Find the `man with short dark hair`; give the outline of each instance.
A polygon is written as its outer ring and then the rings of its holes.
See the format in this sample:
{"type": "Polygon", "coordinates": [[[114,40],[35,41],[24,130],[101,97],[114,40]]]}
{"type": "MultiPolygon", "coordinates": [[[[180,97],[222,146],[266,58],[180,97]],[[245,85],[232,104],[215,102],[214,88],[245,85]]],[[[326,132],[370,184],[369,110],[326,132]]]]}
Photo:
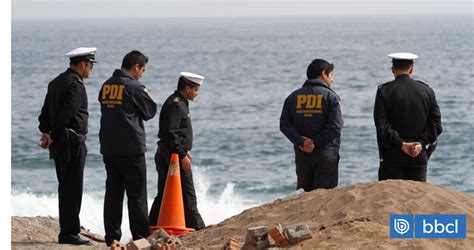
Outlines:
{"type": "Polygon", "coordinates": [[[294,145],[297,180],[297,189],[303,188],[307,192],[317,188],[333,188],[337,186],[338,182],[338,171],[340,140],[341,130],[343,126],[343,122],[339,96],[332,90],[333,78],[333,65],[322,59],[315,59],[309,65],[307,69],[307,79],[301,88],[297,89],[286,98],[280,118],[280,130],[294,145]]]}
{"type": "Polygon", "coordinates": [[[121,226],[124,192],[127,193],[130,224],[130,229],[134,240],[148,237],[150,233],[147,213],[148,213],[146,181],[146,164],[145,160],[146,144],[146,138],[144,122],[154,117],[157,110],[156,104],[148,94],[147,88],[138,81],[145,71],[149,59],[140,52],[133,50],[123,58],[122,68],[114,71],[112,76],[102,86],[98,97],[101,104],[101,118],[99,138],[107,175],[104,208],[104,214],[105,238],[107,246],[111,245],[114,240],[120,241],[122,233],[121,226]]]}
{"type": "Polygon", "coordinates": [[[377,140],[379,149],[380,163],[378,176],[379,180],[394,179],[402,179],[426,182],[427,162],[436,145],[437,137],[442,133],[441,116],[434,92],[427,84],[412,78],[414,60],[419,57],[412,53],[394,53],[388,55],[392,60],[392,72],[395,78],[394,80],[378,86],[374,108],[374,118],[377,134],[377,140]]]}
{"type": "Polygon", "coordinates": [[[185,72],[181,72],[181,76],[178,81],[177,90],[167,98],[160,111],[158,141],[158,147],[155,156],[155,162],[158,175],[158,193],[154,200],[149,216],[151,226],[156,226],[160,211],[160,207],[162,202],[169,165],[170,164],[171,154],[175,153],[179,155],[181,166],[180,170],[181,184],[183,195],[183,201],[186,227],[198,230],[206,227],[197,208],[197,200],[195,191],[191,166],[192,157],[190,153],[193,141],[193,135],[188,101],[192,101],[198,96],[200,87],[204,77],[193,73],[185,72]]]}
{"type": "Polygon", "coordinates": [[[49,148],[50,158],[54,160],[58,182],[59,216],[60,230],[57,241],[61,244],[72,244],[76,245],[91,244],[88,240],[83,239],[80,235],[80,220],[79,215],[82,201],[83,183],[83,176],[87,151],[85,143],[87,131],[88,115],[88,101],[83,79],[90,77],[95,60],[96,48],[88,48],[82,47],[73,50],[65,55],[70,58],[70,67],[49,83],[46,97],[39,118],[39,129],[42,133],[40,141],[40,146],[45,149],[49,148]]]}

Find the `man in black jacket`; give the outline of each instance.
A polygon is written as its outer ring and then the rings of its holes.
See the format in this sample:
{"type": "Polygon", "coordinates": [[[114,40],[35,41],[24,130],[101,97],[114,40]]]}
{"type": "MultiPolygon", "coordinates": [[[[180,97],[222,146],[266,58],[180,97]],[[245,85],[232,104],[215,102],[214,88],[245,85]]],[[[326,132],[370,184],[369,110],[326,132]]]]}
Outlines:
{"type": "Polygon", "coordinates": [[[377,139],[380,157],[379,180],[394,179],[405,179],[426,182],[427,163],[435,145],[438,137],[442,133],[441,116],[434,92],[428,85],[420,81],[413,80],[411,76],[413,72],[413,60],[419,57],[413,53],[394,53],[389,55],[392,60],[392,69],[395,79],[379,86],[376,95],[374,110],[374,119],[377,132],[377,139]]]}
{"type": "Polygon", "coordinates": [[[193,101],[199,93],[199,89],[204,78],[199,75],[187,72],[181,72],[181,76],[178,81],[177,91],[167,98],[161,109],[159,121],[158,148],[155,157],[155,162],[158,173],[158,193],[154,200],[149,216],[151,226],[156,226],[157,221],[159,214],[169,166],[170,162],[171,154],[175,153],[179,154],[181,165],[180,171],[186,227],[198,230],[206,227],[198,211],[197,204],[197,200],[195,192],[191,167],[191,163],[192,157],[190,153],[192,148],[193,136],[188,100],[193,101]]]}
{"type": "Polygon", "coordinates": [[[146,136],[143,121],[149,120],[155,116],[157,109],[156,104],[148,94],[147,89],[138,80],[144,73],[149,59],[139,51],[132,51],[123,58],[121,69],[116,69],[113,74],[102,86],[98,97],[101,104],[101,118],[99,138],[107,175],[104,208],[104,214],[105,238],[107,246],[111,245],[114,240],[120,240],[122,234],[121,229],[122,211],[124,192],[127,192],[131,234],[134,240],[148,237],[150,233],[148,219],[146,168],[145,158],[146,146],[146,136]]]}
{"type": "Polygon", "coordinates": [[[59,185],[58,187],[60,231],[58,238],[59,244],[72,244],[79,245],[91,243],[80,237],[80,222],[79,215],[81,207],[83,187],[83,175],[87,150],[85,142],[87,132],[88,112],[88,101],[83,79],[90,77],[95,60],[96,48],[86,48],[82,47],[73,50],[65,55],[70,58],[70,67],[50,82],[45,100],[39,118],[39,129],[42,133],[40,141],[40,146],[45,149],[49,148],[51,157],[54,161],[59,185]]]}

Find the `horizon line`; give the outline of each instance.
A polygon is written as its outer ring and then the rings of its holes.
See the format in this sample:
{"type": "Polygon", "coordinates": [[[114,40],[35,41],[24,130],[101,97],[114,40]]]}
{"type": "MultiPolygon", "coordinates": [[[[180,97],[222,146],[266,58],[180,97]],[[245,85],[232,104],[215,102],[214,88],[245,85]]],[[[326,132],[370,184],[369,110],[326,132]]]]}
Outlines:
{"type": "Polygon", "coordinates": [[[34,17],[30,18],[26,17],[11,17],[11,21],[18,20],[88,20],[119,20],[128,19],[133,20],[156,19],[191,19],[234,18],[292,18],[296,17],[305,18],[315,18],[322,17],[320,18],[333,17],[398,17],[411,16],[409,17],[418,16],[454,16],[458,17],[467,16],[472,16],[471,12],[461,12],[459,13],[396,13],[374,14],[369,13],[357,14],[339,14],[335,13],[329,14],[305,15],[298,15],[294,14],[284,15],[226,15],[200,16],[149,16],[141,17],[133,16],[125,17],[127,16],[117,17],[99,17],[101,16],[93,17],[50,17],[46,18],[42,17],[34,17]]]}

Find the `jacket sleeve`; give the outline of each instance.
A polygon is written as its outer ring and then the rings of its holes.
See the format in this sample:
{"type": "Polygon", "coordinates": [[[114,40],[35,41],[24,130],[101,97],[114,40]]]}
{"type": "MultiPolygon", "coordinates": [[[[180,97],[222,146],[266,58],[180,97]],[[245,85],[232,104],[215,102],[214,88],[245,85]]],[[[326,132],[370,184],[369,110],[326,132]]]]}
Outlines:
{"type": "Polygon", "coordinates": [[[379,144],[381,143],[383,144],[378,146],[388,146],[399,149],[401,148],[403,141],[399,135],[398,132],[392,129],[388,119],[388,115],[385,106],[385,101],[379,87],[377,91],[374,107],[374,120],[376,128],[377,137],[379,144]]]}
{"type": "Polygon", "coordinates": [[[49,118],[50,118],[49,113],[48,105],[49,101],[49,93],[47,93],[45,98],[44,103],[42,107],[41,112],[38,118],[39,122],[39,127],[38,125],[39,130],[43,133],[47,133],[51,132],[51,130],[49,118]]]}
{"type": "Polygon", "coordinates": [[[343,125],[342,113],[339,99],[337,96],[333,96],[330,101],[329,105],[329,111],[327,121],[320,133],[319,132],[315,140],[315,148],[321,148],[333,141],[335,138],[340,137],[341,132],[343,125]]]}
{"type": "Polygon", "coordinates": [[[142,85],[135,89],[133,96],[133,101],[137,108],[140,116],[143,120],[147,121],[153,118],[155,115],[157,111],[157,105],[149,95],[146,90],[145,86],[142,85]]]}
{"type": "Polygon", "coordinates": [[[426,127],[420,137],[420,142],[424,145],[432,143],[436,141],[438,136],[442,133],[441,115],[440,110],[435,97],[434,91],[431,90],[430,96],[432,100],[432,106],[430,110],[426,127]]]}
{"type": "Polygon", "coordinates": [[[169,137],[171,145],[170,146],[172,151],[178,153],[181,159],[185,157],[187,153],[187,150],[184,143],[185,143],[184,132],[180,128],[181,126],[182,112],[178,104],[173,103],[169,107],[169,111],[165,113],[169,116],[162,120],[166,122],[169,129],[167,137],[169,137]]]}
{"type": "Polygon", "coordinates": [[[55,129],[64,128],[69,124],[79,111],[82,102],[86,95],[85,91],[85,87],[81,84],[77,82],[74,82],[69,84],[68,88],[65,90],[67,91],[65,97],[64,102],[57,116],[55,117],[55,121],[54,125],[55,129]]]}
{"type": "Polygon", "coordinates": [[[280,131],[294,144],[298,146],[299,146],[303,145],[304,141],[303,137],[299,134],[292,120],[291,116],[291,112],[290,108],[291,104],[291,96],[290,96],[285,100],[280,119],[280,131]]]}

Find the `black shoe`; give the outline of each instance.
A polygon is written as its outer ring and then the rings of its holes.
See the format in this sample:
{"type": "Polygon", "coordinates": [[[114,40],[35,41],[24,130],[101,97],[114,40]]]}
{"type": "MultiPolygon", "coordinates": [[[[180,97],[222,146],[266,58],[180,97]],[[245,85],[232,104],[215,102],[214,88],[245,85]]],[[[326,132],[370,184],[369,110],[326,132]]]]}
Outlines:
{"type": "Polygon", "coordinates": [[[64,244],[81,245],[92,245],[92,243],[88,240],[84,239],[80,236],[78,235],[74,235],[76,236],[60,237],[58,243],[60,244],[64,244]]]}

